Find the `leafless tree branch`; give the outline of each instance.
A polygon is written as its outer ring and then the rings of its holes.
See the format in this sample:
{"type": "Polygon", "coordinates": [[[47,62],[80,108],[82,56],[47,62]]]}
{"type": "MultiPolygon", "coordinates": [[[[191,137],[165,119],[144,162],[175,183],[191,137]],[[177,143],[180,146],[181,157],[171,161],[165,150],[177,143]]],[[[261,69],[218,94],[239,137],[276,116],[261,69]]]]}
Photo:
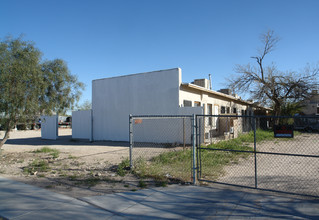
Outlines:
{"type": "Polygon", "coordinates": [[[263,46],[262,50],[259,51],[259,55],[250,58],[256,59],[257,65],[255,66],[249,65],[236,65],[235,68],[236,75],[229,81],[229,85],[236,93],[245,93],[250,92],[253,98],[264,104],[273,104],[275,115],[279,115],[281,110],[281,106],[287,102],[297,102],[309,98],[311,90],[319,88],[318,87],[319,65],[312,67],[308,64],[303,70],[298,73],[294,72],[281,72],[273,64],[264,68],[263,61],[267,54],[273,51],[279,40],[272,30],[269,30],[260,36],[263,46]]]}

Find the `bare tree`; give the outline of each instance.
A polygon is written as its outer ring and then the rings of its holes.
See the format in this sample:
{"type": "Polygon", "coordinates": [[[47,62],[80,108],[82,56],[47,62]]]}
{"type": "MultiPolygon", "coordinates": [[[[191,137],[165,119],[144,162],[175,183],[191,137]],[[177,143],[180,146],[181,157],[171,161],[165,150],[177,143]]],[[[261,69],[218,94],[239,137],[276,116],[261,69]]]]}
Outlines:
{"type": "Polygon", "coordinates": [[[238,75],[236,75],[229,80],[229,87],[238,93],[245,93],[250,92],[251,98],[265,105],[273,107],[273,113],[277,116],[281,114],[282,107],[288,103],[296,103],[309,98],[312,90],[318,88],[318,80],[319,70],[318,66],[312,67],[308,66],[299,72],[294,72],[290,71],[284,72],[278,70],[274,64],[264,67],[263,62],[266,56],[275,49],[276,46],[279,41],[278,37],[274,35],[274,31],[270,30],[260,36],[263,44],[263,48],[259,52],[257,56],[250,57],[256,60],[257,65],[253,65],[249,64],[245,65],[236,65],[235,70],[238,75]]]}

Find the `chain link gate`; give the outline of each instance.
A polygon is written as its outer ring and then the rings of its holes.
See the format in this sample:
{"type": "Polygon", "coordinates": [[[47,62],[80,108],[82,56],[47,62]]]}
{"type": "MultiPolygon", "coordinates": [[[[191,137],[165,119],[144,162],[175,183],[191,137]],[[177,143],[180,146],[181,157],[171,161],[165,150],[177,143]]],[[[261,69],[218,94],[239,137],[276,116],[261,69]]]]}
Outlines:
{"type": "Polygon", "coordinates": [[[145,176],[157,178],[165,177],[165,178],[179,181],[196,183],[196,162],[195,130],[195,115],[130,115],[129,119],[130,149],[130,166],[137,172],[145,176]]]}
{"type": "Polygon", "coordinates": [[[275,191],[285,192],[304,195],[319,196],[319,117],[283,117],[235,115],[196,115],[197,131],[197,157],[198,177],[199,181],[213,182],[275,191]],[[281,138],[274,138],[274,130],[276,130],[276,136],[281,138]]]}

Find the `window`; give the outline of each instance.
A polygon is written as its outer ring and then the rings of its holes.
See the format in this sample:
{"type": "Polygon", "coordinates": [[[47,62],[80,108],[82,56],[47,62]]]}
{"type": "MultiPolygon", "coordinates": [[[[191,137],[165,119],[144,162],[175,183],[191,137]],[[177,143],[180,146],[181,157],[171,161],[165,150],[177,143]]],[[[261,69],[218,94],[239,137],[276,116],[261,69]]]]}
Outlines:
{"type": "Polygon", "coordinates": [[[186,100],[184,100],[183,103],[184,107],[192,107],[192,101],[186,100]]]}
{"type": "MultiPolygon", "coordinates": [[[[212,104],[207,104],[207,113],[208,115],[212,115],[212,104]]],[[[208,125],[210,125],[211,127],[212,123],[212,117],[209,117],[208,120],[208,125]]]]}
{"type": "Polygon", "coordinates": [[[212,104],[207,104],[207,113],[208,115],[212,115],[212,104]]]}
{"type": "Polygon", "coordinates": [[[319,114],[319,107],[317,107],[317,114],[319,114]]]}
{"type": "Polygon", "coordinates": [[[221,114],[225,114],[226,112],[226,107],[225,106],[221,106],[221,114]]]}
{"type": "Polygon", "coordinates": [[[230,107],[227,107],[227,114],[231,113],[230,112],[230,107]]]}
{"type": "Polygon", "coordinates": [[[237,108],[233,108],[233,113],[236,114],[237,112],[237,108]]]}
{"type": "Polygon", "coordinates": [[[194,101],[194,106],[197,107],[201,107],[201,103],[197,101],[194,101]]]}
{"type": "Polygon", "coordinates": [[[241,115],[244,115],[244,110],[241,110],[241,115]]]}

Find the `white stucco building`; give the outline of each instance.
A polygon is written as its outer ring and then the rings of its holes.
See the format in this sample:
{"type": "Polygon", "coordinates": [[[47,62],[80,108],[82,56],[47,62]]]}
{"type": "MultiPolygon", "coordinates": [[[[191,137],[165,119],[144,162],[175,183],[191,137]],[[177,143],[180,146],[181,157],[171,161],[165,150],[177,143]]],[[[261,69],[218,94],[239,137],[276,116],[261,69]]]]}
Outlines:
{"type": "MultiPolygon", "coordinates": [[[[220,92],[213,91],[209,89],[210,82],[206,79],[195,80],[194,83],[182,83],[182,74],[180,68],[170,69],[115,77],[93,80],[92,85],[92,113],[90,116],[92,120],[91,140],[98,141],[102,140],[125,141],[129,141],[129,128],[128,124],[129,118],[129,114],[138,115],[167,115],[210,114],[214,115],[225,114],[235,114],[239,115],[243,114],[252,115],[254,107],[252,102],[248,102],[234,96],[220,92]]],[[[211,128],[218,130],[217,125],[217,119],[211,120],[206,124],[211,128]]],[[[151,135],[144,135],[149,137],[151,135]]]]}

